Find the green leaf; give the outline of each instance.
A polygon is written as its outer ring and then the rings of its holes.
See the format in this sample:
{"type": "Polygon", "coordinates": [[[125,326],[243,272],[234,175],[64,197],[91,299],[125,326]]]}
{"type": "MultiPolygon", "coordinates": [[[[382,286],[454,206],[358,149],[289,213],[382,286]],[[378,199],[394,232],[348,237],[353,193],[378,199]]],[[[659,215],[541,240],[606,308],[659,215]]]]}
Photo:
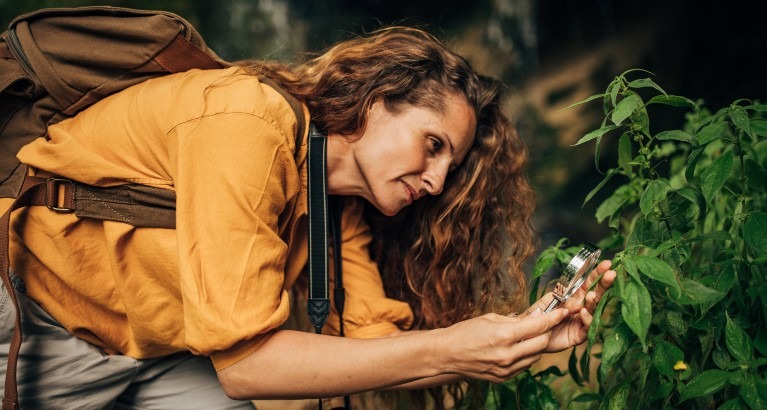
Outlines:
{"type": "Polygon", "coordinates": [[[599,410],[622,410],[626,408],[626,404],[629,392],[630,380],[627,380],[611,389],[607,394],[604,400],[600,405],[599,410]]]}
{"type": "Polygon", "coordinates": [[[625,268],[622,264],[616,267],[615,267],[617,275],[614,282],[614,286],[617,297],[622,300],[623,296],[623,289],[625,286],[625,276],[623,273],[625,272],[625,268]]]}
{"type": "Polygon", "coordinates": [[[767,256],[767,213],[763,212],[754,212],[749,214],[744,223],[743,230],[744,239],[749,246],[755,251],[757,256],[767,256]]]}
{"type": "Polygon", "coordinates": [[[601,322],[603,312],[606,305],[612,297],[612,289],[608,289],[603,295],[596,307],[593,315],[593,319],[588,331],[588,338],[589,346],[593,345],[596,340],[596,336],[601,322]]]}
{"type": "Polygon", "coordinates": [[[611,116],[611,119],[616,126],[619,125],[633,113],[640,105],[642,101],[638,95],[633,94],[626,97],[619,102],[615,107],[611,116]]]}
{"type": "Polygon", "coordinates": [[[701,234],[696,237],[691,238],[691,240],[697,242],[712,241],[716,242],[717,241],[721,242],[728,241],[732,241],[733,239],[732,235],[726,231],[717,230],[714,230],[701,234]]]}
{"type": "Polygon", "coordinates": [[[571,400],[574,402],[585,402],[598,401],[602,401],[603,397],[602,395],[594,393],[582,393],[574,398],[574,399],[571,400]]]}
{"type": "Polygon", "coordinates": [[[750,119],[750,128],[753,133],[759,136],[767,137],[767,120],[759,119],[750,119]]]}
{"type": "Polygon", "coordinates": [[[607,333],[604,337],[602,348],[602,356],[600,364],[600,369],[601,379],[605,380],[609,372],[619,361],[626,352],[631,342],[632,333],[628,326],[624,323],[620,324],[607,333]]]}
{"type": "Polygon", "coordinates": [[[617,98],[618,94],[620,91],[622,82],[618,79],[616,78],[611,84],[608,88],[607,93],[609,93],[610,97],[610,101],[612,104],[612,106],[615,106],[617,102],[617,98]]]}
{"type": "Polygon", "coordinates": [[[763,356],[767,356],[767,333],[762,332],[758,332],[755,337],[754,342],[757,351],[763,356]]]}
{"type": "Polygon", "coordinates": [[[739,362],[744,365],[748,365],[749,361],[753,359],[754,355],[753,348],[753,343],[744,330],[740,328],[737,324],[730,319],[729,314],[726,314],[725,339],[728,350],[733,357],[739,362]]]}
{"type": "Polygon", "coordinates": [[[662,383],[656,388],[652,390],[647,398],[647,402],[652,402],[657,400],[664,399],[670,397],[674,389],[674,384],[670,383],[662,383]]]}
{"type": "Polygon", "coordinates": [[[591,350],[591,346],[587,345],[585,350],[580,359],[580,368],[581,374],[584,380],[587,384],[590,380],[590,366],[591,350]]]}
{"type": "Polygon", "coordinates": [[[595,151],[594,156],[594,165],[597,172],[602,173],[600,166],[600,157],[601,145],[601,141],[603,137],[604,136],[600,135],[596,139],[594,146],[595,151]]]}
{"type": "Polygon", "coordinates": [[[672,140],[684,142],[688,143],[693,144],[695,141],[694,137],[689,133],[682,130],[671,130],[669,131],[664,131],[659,133],[654,137],[658,140],[672,140]]]}
{"type": "Polygon", "coordinates": [[[702,194],[702,193],[698,188],[684,187],[674,191],[674,192],[694,204],[700,210],[701,214],[705,214],[707,206],[705,199],[702,194]]]}
{"type": "Polygon", "coordinates": [[[678,303],[683,304],[705,304],[714,302],[720,300],[724,296],[723,292],[712,289],[694,280],[683,278],[681,280],[682,290],[681,295],[675,298],[678,303]]]}
{"type": "Polygon", "coordinates": [[[627,241],[627,247],[642,245],[653,248],[659,245],[661,236],[665,230],[659,225],[659,221],[648,218],[646,215],[641,214],[634,222],[634,228],[627,241]]]}
{"type": "Polygon", "coordinates": [[[616,212],[620,210],[623,205],[630,200],[630,190],[626,188],[622,187],[618,189],[598,207],[595,214],[598,223],[602,223],[605,219],[611,216],[616,212]]]}
{"type": "Polygon", "coordinates": [[[541,383],[536,383],[538,391],[537,395],[538,401],[538,408],[542,410],[559,410],[561,407],[559,403],[556,399],[553,391],[550,387],[545,384],[541,383]]]}
{"type": "Polygon", "coordinates": [[[730,116],[733,123],[737,127],[746,133],[747,135],[751,135],[750,123],[748,115],[743,107],[737,106],[731,107],[730,116]]]}
{"type": "Polygon", "coordinates": [[[647,102],[646,105],[656,104],[660,104],[667,105],[675,107],[683,107],[694,108],[698,105],[690,99],[684,97],[672,95],[656,95],[647,102]]]}
{"type": "Polygon", "coordinates": [[[676,346],[664,340],[659,340],[654,346],[652,354],[652,361],[653,365],[659,373],[667,377],[672,378],[676,372],[673,368],[678,361],[684,360],[684,352],[676,346]]]}
{"type": "Polygon", "coordinates": [[[629,164],[633,158],[631,137],[629,133],[625,133],[619,138],[618,151],[618,165],[622,167],[627,175],[630,175],[631,165],[629,164]]]}
{"type": "Polygon", "coordinates": [[[623,78],[627,75],[631,73],[637,72],[649,74],[653,76],[655,75],[654,73],[645,69],[637,68],[632,68],[623,72],[619,77],[619,78],[623,78]]]}
{"type": "Polygon", "coordinates": [[[632,124],[632,128],[637,127],[642,134],[649,138],[651,137],[649,126],[650,122],[648,113],[645,106],[640,105],[639,107],[630,114],[630,120],[632,124]]]}
{"type": "Polygon", "coordinates": [[[679,245],[679,238],[673,238],[668,240],[667,240],[662,243],[652,250],[649,254],[649,256],[657,257],[663,253],[679,245]]]}
{"type": "Polygon", "coordinates": [[[735,283],[735,270],[733,266],[727,266],[717,274],[711,275],[700,279],[700,283],[710,288],[721,292],[721,298],[706,304],[701,304],[701,315],[705,315],[707,311],[713,307],[720,299],[725,297],[735,283]]]}
{"type": "Polygon", "coordinates": [[[689,326],[687,321],[685,320],[680,312],[672,310],[666,310],[661,322],[665,328],[671,334],[678,337],[684,335],[687,331],[689,326]]]}
{"type": "Polygon", "coordinates": [[[580,139],[580,140],[571,146],[577,146],[594,139],[602,136],[610,131],[615,130],[618,126],[616,125],[609,125],[590,132],[580,139]]]}
{"type": "Polygon", "coordinates": [[[639,270],[646,276],[656,281],[663,283],[672,287],[679,293],[681,292],[679,281],[672,267],[666,262],[658,258],[650,256],[641,255],[633,257],[639,270]]]}
{"type": "Polygon", "coordinates": [[[540,284],[541,278],[539,277],[531,281],[531,283],[528,298],[530,306],[531,305],[535,303],[538,299],[539,297],[538,293],[538,289],[540,284]]]}
{"type": "Polygon", "coordinates": [[[717,408],[717,410],[741,410],[745,409],[745,403],[743,403],[739,398],[735,398],[726,401],[722,405],[717,408]]]}
{"type": "Polygon", "coordinates": [[[576,347],[572,347],[571,354],[568,361],[568,370],[572,379],[575,383],[582,386],[584,381],[579,372],[577,364],[576,347]]]}
{"type": "Polygon", "coordinates": [[[514,403],[516,399],[515,393],[505,384],[495,384],[491,385],[486,398],[485,407],[486,410],[500,410],[507,409],[509,405],[514,403]]]}
{"type": "Polygon", "coordinates": [[[730,108],[731,107],[725,107],[720,109],[716,112],[716,113],[711,116],[710,115],[711,121],[711,123],[720,122],[725,120],[725,117],[729,116],[730,108]]]}
{"type": "Polygon", "coordinates": [[[634,80],[628,83],[628,87],[635,88],[653,88],[661,92],[664,96],[666,93],[662,88],[649,78],[640,79],[634,80]]]}
{"type": "Polygon", "coordinates": [[[745,167],[747,178],[747,182],[750,189],[757,192],[763,191],[765,186],[767,186],[767,166],[762,166],[754,160],[748,157],[745,162],[745,167]]]}
{"type": "Polygon", "coordinates": [[[685,177],[687,181],[693,181],[694,177],[695,169],[699,160],[704,151],[705,147],[698,147],[692,151],[688,157],[687,162],[687,166],[685,170],[685,177]]]}
{"type": "Polygon", "coordinates": [[[538,385],[532,377],[527,376],[519,380],[517,387],[517,396],[519,399],[522,408],[527,409],[539,409],[538,400],[538,385]]]}
{"type": "Polygon", "coordinates": [[[660,180],[653,180],[646,188],[640,200],[640,208],[644,214],[648,214],[651,212],[654,206],[665,198],[670,188],[667,182],[660,180]]]}
{"type": "Polygon", "coordinates": [[[755,301],[755,300],[759,299],[760,295],[767,294],[767,283],[761,283],[763,284],[753,285],[749,286],[746,291],[749,296],[751,300],[755,301]]]}
{"type": "Polygon", "coordinates": [[[767,378],[763,377],[763,375],[760,375],[760,377],[755,377],[754,380],[761,397],[766,400],[767,400],[767,378]]]}
{"type": "Polygon", "coordinates": [[[759,390],[756,384],[755,375],[747,374],[743,383],[740,388],[740,396],[748,405],[752,409],[767,409],[767,402],[759,394],[759,390]]]}
{"type": "Polygon", "coordinates": [[[641,277],[635,260],[633,256],[627,256],[623,261],[623,266],[628,274],[636,281],[641,281],[641,277]]]}
{"type": "Polygon", "coordinates": [[[603,97],[606,95],[604,94],[596,94],[598,95],[593,95],[585,99],[575,103],[571,105],[560,110],[558,111],[564,111],[572,108],[589,102],[603,97]]]}
{"type": "Polygon", "coordinates": [[[731,373],[721,370],[715,369],[711,369],[703,372],[694,378],[686,385],[679,388],[680,396],[679,403],[692,398],[706,396],[714,394],[726,386],[730,377],[731,373]]]}
{"type": "Polygon", "coordinates": [[[540,379],[549,375],[554,375],[558,377],[564,376],[566,373],[561,370],[558,366],[549,366],[549,367],[545,369],[534,374],[533,377],[538,378],[540,379]]]}
{"type": "Polygon", "coordinates": [[[644,347],[646,347],[646,337],[652,317],[652,311],[651,298],[647,289],[643,283],[632,279],[626,285],[623,291],[623,303],[621,306],[621,313],[626,323],[637,336],[644,347]]]}
{"type": "Polygon", "coordinates": [[[537,260],[533,269],[532,276],[533,279],[541,276],[550,269],[553,265],[556,259],[556,254],[554,248],[548,248],[541,252],[537,260]]]}
{"type": "Polygon", "coordinates": [[[738,368],[741,366],[735,361],[731,360],[731,355],[726,351],[721,348],[715,348],[712,353],[711,356],[714,363],[718,368],[726,370],[733,370],[738,368]]]}
{"type": "Polygon", "coordinates": [[[767,105],[763,104],[754,104],[746,106],[744,108],[752,110],[757,111],[767,112],[767,105]]]}
{"type": "Polygon", "coordinates": [[[727,137],[726,132],[727,134],[728,127],[726,123],[722,122],[717,122],[708,125],[704,127],[696,134],[696,139],[700,145],[705,145],[712,141],[716,139],[723,139],[727,137]]]}
{"type": "Polygon", "coordinates": [[[733,164],[733,155],[732,151],[727,151],[714,160],[710,167],[703,172],[702,178],[701,189],[707,203],[710,203],[714,196],[722,187],[731,173],[733,164]]]}
{"type": "Polygon", "coordinates": [[[610,180],[611,177],[617,173],[616,169],[610,169],[605,176],[601,182],[593,189],[589,193],[584,200],[582,206],[584,205],[610,180]]]}

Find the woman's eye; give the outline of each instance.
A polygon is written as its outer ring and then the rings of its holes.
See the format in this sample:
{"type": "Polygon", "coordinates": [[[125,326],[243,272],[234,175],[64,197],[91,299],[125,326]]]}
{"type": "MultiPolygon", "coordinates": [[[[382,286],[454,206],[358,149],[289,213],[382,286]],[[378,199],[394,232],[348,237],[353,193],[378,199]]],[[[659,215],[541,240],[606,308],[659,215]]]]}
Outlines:
{"type": "Polygon", "coordinates": [[[444,144],[438,139],[430,136],[429,141],[431,147],[431,151],[434,153],[439,152],[444,144]]]}

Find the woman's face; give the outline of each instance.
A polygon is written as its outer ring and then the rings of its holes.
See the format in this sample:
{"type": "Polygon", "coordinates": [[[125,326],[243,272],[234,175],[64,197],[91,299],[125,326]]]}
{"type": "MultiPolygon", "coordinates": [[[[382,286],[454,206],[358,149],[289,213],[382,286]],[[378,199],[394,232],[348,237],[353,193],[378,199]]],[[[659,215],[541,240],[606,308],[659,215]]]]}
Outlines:
{"type": "Polygon", "coordinates": [[[436,112],[429,108],[405,105],[396,113],[389,112],[380,98],[370,109],[367,125],[362,135],[351,143],[353,153],[362,181],[360,194],[386,215],[392,216],[413,202],[427,195],[437,195],[442,192],[447,175],[461,163],[473,144],[476,120],[474,112],[463,96],[451,95],[446,99],[444,112],[436,112]]]}

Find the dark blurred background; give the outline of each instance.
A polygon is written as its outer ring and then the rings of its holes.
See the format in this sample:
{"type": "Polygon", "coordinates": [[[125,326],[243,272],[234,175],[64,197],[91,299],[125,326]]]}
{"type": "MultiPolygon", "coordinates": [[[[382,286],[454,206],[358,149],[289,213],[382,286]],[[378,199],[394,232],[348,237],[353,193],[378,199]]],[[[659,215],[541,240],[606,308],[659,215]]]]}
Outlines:
{"type": "MultiPolygon", "coordinates": [[[[562,111],[565,106],[602,91],[613,78],[628,68],[643,68],[654,73],[653,79],[670,93],[703,100],[713,111],[741,98],[765,100],[767,84],[763,77],[767,35],[760,1],[666,0],[473,0],[256,0],[80,1],[0,0],[0,21],[5,27],[15,15],[40,8],[102,4],[117,6],[167,10],[182,15],[197,27],[211,47],[226,59],[259,58],[298,61],[344,38],[386,25],[399,24],[427,28],[471,61],[479,71],[501,78],[509,85],[508,110],[531,150],[529,174],[540,199],[536,222],[545,246],[565,235],[575,242],[600,240],[608,231],[596,224],[593,216],[599,197],[582,207],[585,196],[601,179],[593,163],[594,145],[571,147],[583,134],[597,127],[601,119],[599,102],[562,111]]],[[[603,143],[602,162],[612,164],[613,147],[607,137],[603,143]]],[[[657,131],[676,124],[659,115],[651,126],[657,131]]]]}

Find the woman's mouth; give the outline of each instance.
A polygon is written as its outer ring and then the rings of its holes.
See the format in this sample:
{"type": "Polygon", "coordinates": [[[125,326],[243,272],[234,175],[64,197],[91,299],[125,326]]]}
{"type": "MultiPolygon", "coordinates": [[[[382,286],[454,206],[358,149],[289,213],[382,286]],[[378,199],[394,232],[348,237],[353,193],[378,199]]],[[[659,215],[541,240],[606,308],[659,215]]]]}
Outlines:
{"type": "Polygon", "coordinates": [[[417,193],[410,185],[403,181],[403,183],[407,197],[408,201],[408,203],[411,203],[418,199],[419,199],[419,197],[417,193]]]}

